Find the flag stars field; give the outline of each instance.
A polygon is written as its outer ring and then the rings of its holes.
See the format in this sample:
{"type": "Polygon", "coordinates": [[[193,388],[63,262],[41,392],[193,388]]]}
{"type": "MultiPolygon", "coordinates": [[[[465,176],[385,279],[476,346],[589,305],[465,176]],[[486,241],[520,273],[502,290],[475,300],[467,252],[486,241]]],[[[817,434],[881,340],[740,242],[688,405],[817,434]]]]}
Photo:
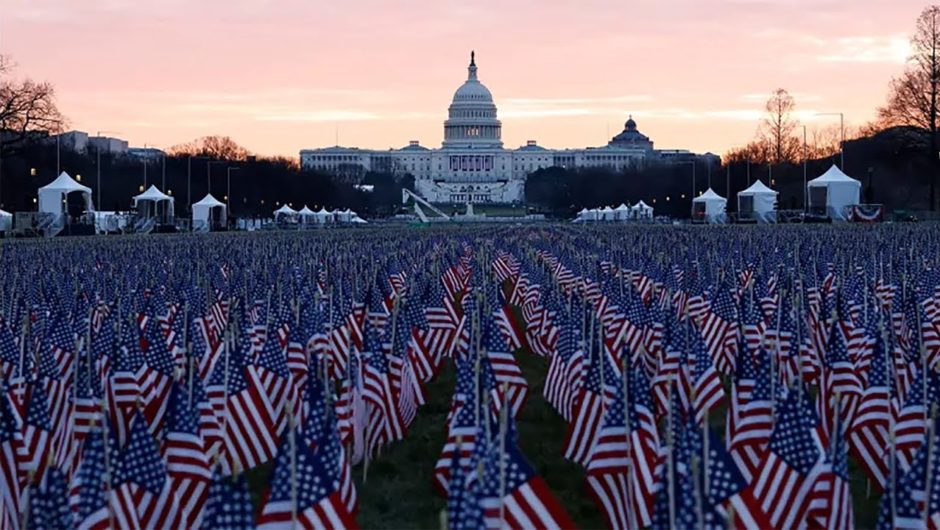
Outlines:
{"type": "Polygon", "coordinates": [[[940,393],[940,262],[940,233],[925,224],[860,227],[543,227],[372,228],[301,234],[176,236],[2,243],[0,255],[0,527],[234,527],[571,528],[666,528],[733,525],[746,528],[869,527],[923,528],[940,518],[940,454],[934,419],[940,393]]]}

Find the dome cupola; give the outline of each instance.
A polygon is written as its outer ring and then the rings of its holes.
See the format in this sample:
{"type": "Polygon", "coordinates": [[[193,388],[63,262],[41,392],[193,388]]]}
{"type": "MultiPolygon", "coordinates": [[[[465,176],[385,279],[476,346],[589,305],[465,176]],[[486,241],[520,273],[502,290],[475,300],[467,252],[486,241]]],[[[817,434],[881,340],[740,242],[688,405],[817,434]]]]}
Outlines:
{"type": "Polygon", "coordinates": [[[475,52],[471,52],[467,80],[455,91],[444,126],[444,136],[443,147],[467,148],[484,147],[501,147],[501,124],[497,117],[497,110],[491,93],[488,88],[479,81],[477,73],[478,68],[475,62],[475,52]]]}

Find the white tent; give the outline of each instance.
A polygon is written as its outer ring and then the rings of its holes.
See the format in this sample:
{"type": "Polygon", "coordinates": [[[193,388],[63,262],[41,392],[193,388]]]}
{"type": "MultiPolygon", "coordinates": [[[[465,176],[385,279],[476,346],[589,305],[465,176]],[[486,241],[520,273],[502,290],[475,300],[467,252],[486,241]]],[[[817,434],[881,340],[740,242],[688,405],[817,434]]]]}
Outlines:
{"type": "Polygon", "coordinates": [[[284,204],[278,209],[273,212],[274,216],[276,222],[284,220],[289,221],[295,218],[298,214],[298,212],[294,210],[286,204],[284,204]]]}
{"type": "Polygon", "coordinates": [[[166,222],[171,222],[174,215],[174,206],[175,202],[174,198],[164,193],[152,184],[147,190],[133,198],[134,205],[138,210],[139,214],[144,217],[156,217],[161,203],[165,203],[163,213],[166,222]]]}
{"type": "Polygon", "coordinates": [[[55,180],[45,186],[39,188],[38,193],[39,212],[52,214],[59,218],[65,213],[65,202],[68,195],[75,192],[81,193],[85,204],[85,210],[90,212],[94,210],[91,194],[91,189],[77,182],[69,176],[66,172],[62,172],[55,180]]]}
{"type": "Polygon", "coordinates": [[[614,215],[615,220],[626,220],[630,218],[631,208],[626,205],[622,203],[621,205],[613,209],[614,215]]]}
{"type": "Polygon", "coordinates": [[[211,194],[207,194],[204,198],[192,205],[192,219],[194,231],[209,231],[215,226],[221,225],[225,226],[227,218],[227,209],[225,204],[214,198],[211,194]],[[216,223],[213,223],[213,211],[218,209],[219,213],[215,219],[216,223]]]}
{"type": "Polygon", "coordinates": [[[827,172],[807,183],[807,191],[810,211],[819,214],[824,214],[834,219],[845,220],[845,207],[859,204],[861,183],[845,174],[840,169],[833,165],[827,172]]]}
{"type": "Polygon", "coordinates": [[[653,208],[641,200],[635,205],[631,208],[632,212],[634,218],[639,219],[651,220],[653,217],[653,208]]]}
{"type": "Polygon", "coordinates": [[[334,213],[338,222],[348,223],[352,222],[352,218],[355,214],[347,208],[342,210],[336,210],[334,213]]]}
{"type": "Polygon", "coordinates": [[[614,210],[608,206],[606,206],[598,211],[598,219],[607,221],[610,220],[614,220],[615,218],[614,210]]]}
{"type": "Polygon", "coordinates": [[[725,221],[726,209],[726,199],[720,196],[710,188],[701,195],[693,199],[693,219],[701,219],[709,223],[722,223],[725,221]]]}
{"type": "Polygon", "coordinates": [[[771,223],[776,221],[777,198],[778,192],[769,188],[760,180],[756,180],[752,185],[738,193],[738,208],[739,216],[747,217],[752,216],[760,223],[771,223]]]}
{"type": "Polygon", "coordinates": [[[302,223],[307,224],[317,223],[318,222],[316,213],[305,205],[304,205],[302,209],[298,211],[298,214],[302,223]]]}
{"type": "Polygon", "coordinates": [[[13,224],[13,215],[10,213],[0,209],[0,232],[4,232],[12,230],[13,224]]]}
{"type": "Polygon", "coordinates": [[[332,212],[330,212],[323,207],[321,207],[319,211],[316,212],[316,218],[318,223],[324,224],[332,222],[334,220],[332,212]]]}

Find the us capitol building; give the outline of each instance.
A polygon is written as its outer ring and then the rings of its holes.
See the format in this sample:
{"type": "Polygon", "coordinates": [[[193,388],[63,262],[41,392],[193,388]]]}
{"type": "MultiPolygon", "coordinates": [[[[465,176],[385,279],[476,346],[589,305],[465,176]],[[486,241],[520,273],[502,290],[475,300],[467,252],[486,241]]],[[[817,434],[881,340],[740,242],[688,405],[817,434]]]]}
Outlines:
{"type": "Polygon", "coordinates": [[[605,167],[615,170],[655,163],[700,160],[718,163],[718,156],[711,154],[697,155],[685,150],[654,150],[652,140],[638,131],[636,122],[631,118],[627,120],[623,131],[612,138],[606,146],[577,149],[549,150],[531,140],[517,149],[505,149],[501,137],[501,125],[491,91],[479,80],[474,55],[472,51],[467,80],[455,91],[444,126],[444,139],[440,149],[430,149],[413,140],[406,147],[384,151],[339,146],[304,150],[300,152],[301,167],[306,170],[315,170],[354,179],[369,171],[414,175],[416,192],[430,202],[443,203],[511,203],[524,201],[524,183],[529,174],[539,169],[555,166],[568,168],[605,167]]]}

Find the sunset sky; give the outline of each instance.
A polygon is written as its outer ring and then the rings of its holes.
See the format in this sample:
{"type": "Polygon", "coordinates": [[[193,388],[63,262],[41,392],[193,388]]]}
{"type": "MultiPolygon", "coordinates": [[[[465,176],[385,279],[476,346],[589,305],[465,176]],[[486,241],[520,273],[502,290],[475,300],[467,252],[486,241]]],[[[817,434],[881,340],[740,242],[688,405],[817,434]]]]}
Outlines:
{"type": "Polygon", "coordinates": [[[259,154],[297,156],[298,150],[336,144],[375,148],[401,147],[413,138],[430,147],[439,147],[447,108],[455,89],[465,80],[470,50],[475,48],[480,79],[492,91],[502,120],[504,145],[513,148],[532,138],[550,148],[601,145],[621,128],[630,113],[659,148],[681,148],[722,153],[753,138],[767,94],[781,86],[796,97],[800,117],[812,129],[838,124],[838,118],[815,113],[844,111],[847,124],[862,125],[884,100],[889,79],[901,71],[908,52],[907,39],[925,2],[905,0],[660,0],[642,3],[619,0],[352,0],[0,0],[0,53],[11,55],[18,66],[15,74],[53,82],[71,128],[126,138],[134,145],[165,147],[208,134],[228,135],[259,154]]]}

